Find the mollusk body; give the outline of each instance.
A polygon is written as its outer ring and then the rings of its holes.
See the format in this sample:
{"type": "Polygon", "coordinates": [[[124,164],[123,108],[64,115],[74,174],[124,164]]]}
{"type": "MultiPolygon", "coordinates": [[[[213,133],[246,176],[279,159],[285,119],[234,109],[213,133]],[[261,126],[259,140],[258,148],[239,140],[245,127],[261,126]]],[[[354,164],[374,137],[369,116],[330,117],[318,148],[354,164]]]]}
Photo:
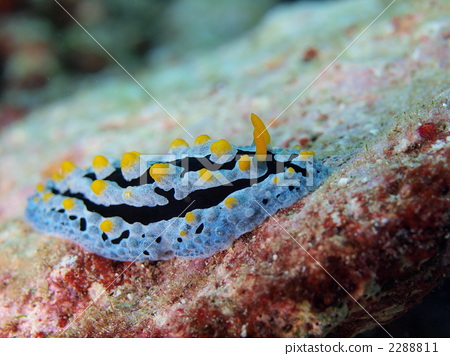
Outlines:
{"type": "Polygon", "coordinates": [[[111,259],[123,261],[166,260],[175,257],[191,259],[208,257],[229,247],[233,241],[243,234],[252,230],[278,210],[291,205],[319,186],[329,174],[329,170],[313,157],[312,151],[287,150],[282,148],[270,149],[270,137],[263,123],[256,115],[252,114],[254,129],[254,144],[246,147],[237,147],[224,140],[212,140],[206,135],[198,136],[191,148],[184,140],[178,139],[173,142],[166,156],[141,155],[137,152],[128,152],[119,160],[110,160],[103,156],[96,156],[90,167],[84,170],[69,162],[64,162],[59,173],[45,184],[38,184],[35,194],[29,198],[25,216],[32,226],[39,231],[72,240],[92,252],[111,259]]]}

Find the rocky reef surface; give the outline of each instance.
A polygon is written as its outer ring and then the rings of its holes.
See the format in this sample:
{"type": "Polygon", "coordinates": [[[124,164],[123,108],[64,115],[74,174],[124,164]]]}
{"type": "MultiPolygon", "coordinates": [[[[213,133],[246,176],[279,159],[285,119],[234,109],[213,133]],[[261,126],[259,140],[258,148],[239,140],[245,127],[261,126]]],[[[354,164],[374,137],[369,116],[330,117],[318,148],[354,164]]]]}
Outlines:
{"type": "Polygon", "coordinates": [[[274,215],[252,232],[241,237],[227,250],[206,259],[131,263],[115,262],[96,256],[65,240],[36,233],[22,219],[25,204],[36,183],[50,176],[67,158],[83,166],[97,154],[117,155],[132,150],[148,153],[165,153],[171,140],[188,135],[154,100],[124,73],[104,74],[97,84],[71,93],[67,98],[35,110],[0,133],[0,335],[5,336],[40,337],[176,336],[295,337],[351,336],[400,316],[441,282],[448,273],[450,212],[449,179],[450,141],[450,18],[450,4],[445,0],[395,2],[354,43],[350,44],[391,2],[381,1],[342,1],[325,5],[286,4],[272,9],[257,28],[231,43],[176,63],[156,65],[132,75],[194,136],[204,133],[242,145],[250,143],[249,112],[255,112],[271,123],[273,144],[284,147],[300,146],[313,151],[335,171],[316,192],[274,215]]]}

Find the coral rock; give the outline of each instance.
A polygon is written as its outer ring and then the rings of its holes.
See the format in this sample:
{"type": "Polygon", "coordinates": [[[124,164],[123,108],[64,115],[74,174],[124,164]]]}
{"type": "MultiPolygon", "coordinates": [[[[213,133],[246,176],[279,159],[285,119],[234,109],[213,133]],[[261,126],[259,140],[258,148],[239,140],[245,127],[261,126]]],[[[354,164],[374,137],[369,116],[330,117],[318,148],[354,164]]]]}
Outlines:
{"type": "Polygon", "coordinates": [[[174,138],[183,136],[184,131],[128,79],[105,82],[33,113],[18,125],[12,124],[1,135],[0,198],[0,324],[2,336],[51,337],[60,336],[99,337],[229,336],[242,337],[294,336],[351,336],[399,317],[443,280],[448,266],[448,236],[450,216],[450,115],[448,19],[440,14],[450,11],[448,1],[408,1],[408,8],[395,3],[285,112],[287,106],[387,5],[383,1],[355,1],[316,5],[288,4],[274,8],[252,33],[215,51],[175,65],[170,63],[142,76],[142,82],[193,135],[218,133],[238,145],[245,143],[248,112],[265,112],[264,117],[281,117],[272,124],[272,140],[292,147],[300,141],[335,171],[315,192],[273,216],[251,232],[236,240],[228,249],[206,259],[129,263],[115,262],[86,252],[71,242],[35,233],[20,219],[27,199],[40,173],[46,174],[68,158],[80,164],[90,162],[95,155],[107,153],[113,156],[132,148],[144,152],[162,152],[174,138]],[[320,55],[304,63],[300,55],[315,47],[320,55]],[[317,18],[324,18],[324,25],[317,29],[317,18]]]}

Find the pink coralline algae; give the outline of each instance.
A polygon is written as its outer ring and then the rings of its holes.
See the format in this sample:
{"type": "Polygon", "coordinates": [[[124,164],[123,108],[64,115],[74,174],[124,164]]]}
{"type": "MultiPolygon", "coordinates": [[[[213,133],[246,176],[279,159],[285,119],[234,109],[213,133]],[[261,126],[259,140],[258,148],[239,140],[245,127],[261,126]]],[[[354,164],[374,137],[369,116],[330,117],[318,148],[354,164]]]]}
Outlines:
{"type": "MultiPolygon", "coordinates": [[[[440,128],[434,123],[424,123],[419,126],[418,131],[419,135],[423,138],[429,141],[435,141],[438,137],[441,132],[445,130],[445,126],[441,128],[440,128]]],[[[445,136],[445,134],[442,135],[445,136]]]]}

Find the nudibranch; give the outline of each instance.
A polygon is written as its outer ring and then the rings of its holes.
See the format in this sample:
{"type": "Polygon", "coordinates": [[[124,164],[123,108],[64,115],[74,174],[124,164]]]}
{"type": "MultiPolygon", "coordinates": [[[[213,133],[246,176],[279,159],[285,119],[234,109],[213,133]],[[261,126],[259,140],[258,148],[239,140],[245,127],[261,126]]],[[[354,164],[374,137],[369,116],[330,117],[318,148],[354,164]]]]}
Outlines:
{"type": "Polygon", "coordinates": [[[90,167],[84,170],[69,161],[63,162],[60,172],[45,184],[38,184],[34,195],[29,198],[25,214],[28,221],[36,230],[72,240],[92,252],[111,259],[123,261],[166,260],[175,257],[188,259],[205,258],[228,248],[235,239],[255,228],[276,211],[291,205],[319,186],[329,176],[329,169],[316,159],[311,151],[290,150],[270,147],[270,136],[264,123],[253,113],[251,119],[254,129],[252,146],[238,147],[223,139],[214,141],[207,135],[198,136],[191,147],[182,139],[177,139],[171,144],[167,155],[144,155],[137,152],[128,152],[119,160],[109,159],[101,155],[95,156],[90,167]]]}

